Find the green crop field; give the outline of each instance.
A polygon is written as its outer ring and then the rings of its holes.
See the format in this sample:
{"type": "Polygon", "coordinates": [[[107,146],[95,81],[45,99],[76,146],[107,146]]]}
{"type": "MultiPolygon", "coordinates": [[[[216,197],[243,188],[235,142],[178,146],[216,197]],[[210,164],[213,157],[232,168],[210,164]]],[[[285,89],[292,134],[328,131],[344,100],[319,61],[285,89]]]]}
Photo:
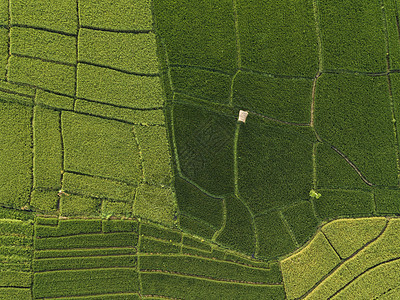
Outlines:
{"type": "Polygon", "coordinates": [[[236,0],[34,0],[0,0],[0,300],[51,299],[277,299],[400,299],[400,0],[351,1],[305,0],[298,1],[236,0]]]}

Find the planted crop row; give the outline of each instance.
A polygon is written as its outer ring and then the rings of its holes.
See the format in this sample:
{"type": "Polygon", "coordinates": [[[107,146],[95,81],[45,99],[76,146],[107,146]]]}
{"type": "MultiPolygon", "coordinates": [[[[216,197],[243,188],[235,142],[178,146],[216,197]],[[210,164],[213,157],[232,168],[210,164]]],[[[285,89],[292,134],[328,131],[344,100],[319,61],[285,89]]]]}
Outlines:
{"type": "Polygon", "coordinates": [[[33,294],[34,298],[43,298],[87,295],[106,294],[106,293],[137,292],[139,287],[138,274],[135,269],[125,268],[110,268],[106,269],[81,270],[59,271],[55,271],[39,273],[34,273],[33,290],[33,294]]]}
{"type": "Polygon", "coordinates": [[[169,274],[141,272],[142,288],[142,294],[157,295],[169,297],[189,299],[276,299],[284,299],[285,297],[283,286],[279,285],[272,286],[264,285],[255,285],[213,281],[211,280],[169,274]]]}
{"type": "Polygon", "coordinates": [[[110,233],[108,234],[101,234],[79,235],[62,237],[48,238],[38,238],[34,240],[34,244],[35,250],[56,249],[81,248],[106,247],[132,247],[136,246],[137,242],[137,234],[133,233],[110,233]]]}
{"type": "Polygon", "coordinates": [[[68,249],[46,250],[39,250],[34,252],[34,259],[39,260],[41,259],[52,258],[81,257],[99,256],[118,255],[134,255],[137,251],[135,247],[129,247],[113,248],[109,248],[77,249],[68,249]]]}
{"type": "Polygon", "coordinates": [[[140,256],[140,270],[158,270],[181,273],[185,274],[202,276],[217,279],[224,280],[243,281],[259,283],[279,283],[274,280],[274,274],[270,276],[272,272],[268,269],[255,268],[228,262],[216,261],[211,259],[207,259],[182,255],[177,256],[175,255],[153,255],[149,256],[140,256]]]}
{"type": "Polygon", "coordinates": [[[162,109],[146,110],[140,110],[128,109],[124,108],[93,101],[89,101],[81,99],[77,99],[75,106],[75,111],[79,112],[86,113],[96,116],[102,116],[108,118],[129,122],[136,124],[147,125],[165,125],[165,118],[162,109]]]}
{"type": "Polygon", "coordinates": [[[38,272],[62,270],[80,269],[103,268],[109,268],[128,267],[132,268],[136,267],[137,262],[136,256],[128,255],[121,256],[113,255],[114,256],[94,257],[79,257],[57,258],[49,258],[37,259],[33,261],[32,268],[34,272],[38,272]]]}

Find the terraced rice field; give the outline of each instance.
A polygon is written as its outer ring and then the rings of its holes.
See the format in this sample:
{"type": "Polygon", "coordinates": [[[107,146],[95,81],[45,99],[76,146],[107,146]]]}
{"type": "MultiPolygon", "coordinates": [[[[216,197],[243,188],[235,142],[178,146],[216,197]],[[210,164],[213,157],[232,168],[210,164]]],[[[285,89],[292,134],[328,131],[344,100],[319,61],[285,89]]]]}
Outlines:
{"type": "Polygon", "coordinates": [[[400,33],[398,0],[350,1],[304,0],[300,1],[228,0],[197,1],[191,0],[36,0],[0,0],[0,299],[396,299],[400,297],[399,257],[400,171],[399,127],[400,99],[400,33]],[[248,113],[246,120],[238,121],[240,111],[248,113]]]}

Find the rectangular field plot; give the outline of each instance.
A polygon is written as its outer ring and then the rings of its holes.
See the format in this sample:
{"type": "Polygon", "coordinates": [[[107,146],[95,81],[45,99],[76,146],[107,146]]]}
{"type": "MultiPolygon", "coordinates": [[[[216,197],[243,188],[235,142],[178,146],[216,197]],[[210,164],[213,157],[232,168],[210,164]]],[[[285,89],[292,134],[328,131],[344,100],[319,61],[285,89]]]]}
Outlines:
{"type": "Polygon", "coordinates": [[[398,186],[396,152],[396,142],[393,130],[392,116],[387,77],[374,77],[359,75],[342,74],[338,75],[330,74],[324,74],[318,79],[316,92],[315,111],[315,128],[322,140],[335,147],[355,165],[368,181],[377,185],[398,186]]]}
{"type": "Polygon", "coordinates": [[[139,287],[138,274],[135,269],[125,268],[111,268],[107,269],[75,270],[62,271],[53,271],[38,273],[34,273],[33,292],[34,298],[44,298],[68,296],[91,295],[113,293],[131,293],[138,292],[139,287]]]}
{"type": "Polygon", "coordinates": [[[32,278],[31,261],[33,252],[32,245],[33,226],[32,221],[26,221],[11,219],[0,219],[0,299],[8,300],[9,299],[31,299],[31,290],[32,278]]]}
{"type": "Polygon", "coordinates": [[[308,140],[308,136],[299,133],[294,126],[282,126],[263,122],[255,117],[249,116],[245,124],[241,124],[239,129],[237,158],[238,156],[238,186],[240,195],[248,204],[251,209],[255,214],[263,212],[267,209],[281,207],[309,198],[309,194],[312,184],[312,143],[308,140]]]}
{"type": "Polygon", "coordinates": [[[41,27],[50,30],[58,31],[76,35],[78,24],[77,7],[76,0],[38,0],[34,1],[26,0],[16,0],[14,1],[10,1],[11,25],[22,25],[34,27],[41,27]]]}
{"type": "Polygon", "coordinates": [[[76,64],[76,37],[59,34],[46,31],[29,28],[13,27],[10,34],[10,48],[11,54],[22,55],[38,58],[62,62],[72,64],[76,64]]]}
{"type": "Polygon", "coordinates": [[[315,207],[316,211],[320,218],[325,219],[330,219],[339,217],[354,216],[371,216],[374,212],[373,196],[372,193],[360,191],[332,190],[324,190],[322,189],[318,191],[321,195],[320,198],[315,200],[315,207]]]}
{"type": "Polygon", "coordinates": [[[339,1],[334,3],[328,0],[322,0],[318,2],[318,9],[319,23],[322,47],[323,68],[331,70],[348,70],[364,72],[382,72],[386,70],[386,50],[384,30],[384,22],[382,19],[381,3],[376,1],[365,1],[361,0],[351,1],[339,1]]]}
{"type": "Polygon", "coordinates": [[[229,100],[231,83],[231,76],[226,74],[201,69],[184,67],[181,68],[177,67],[170,67],[170,73],[174,90],[176,92],[184,93],[196,97],[204,98],[216,103],[227,104],[229,100]]]}
{"type": "Polygon", "coordinates": [[[85,62],[110,67],[129,72],[148,74],[154,74],[158,72],[158,62],[156,52],[156,39],[154,33],[129,33],[107,32],[82,28],[79,32],[78,41],[79,50],[78,53],[78,61],[85,62]]]}
{"type": "Polygon", "coordinates": [[[135,126],[134,129],[139,145],[143,160],[143,169],[145,181],[150,184],[169,186],[171,184],[172,174],[170,163],[170,154],[168,144],[166,128],[159,126],[135,126]]]}
{"type": "Polygon", "coordinates": [[[142,293],[145,294],[187,299],[246,299],[250,300],[255,299],[284,299],[285,295],[283,287],[279,285],[247,284],[235,283],[205,279],[188,276],[146,272],[141,272],[142,286],[142,293]]]}
{"type": "Polygon", "coordinates": [[[275,74],[313,77],[318,70],[318,47],[313,8],[313,1],[309,0],[305,1],[289,1],[291,0],[280,1],[238,0],[236,6],[238,17],[238,23],[242,61],[242,66],[245,68],[275,74]]]}
{"type": "Polygon", "coordinates": [[[32,126],[31,122],[32,112],[32,108],[12,103],[0,103],[0,144],[2,145],[0,149],[0,182],[0,204],[4,206],[17,208],[19,209],[29,202],[30,192],[32,185],[32,126]]]}
{"type": "Polygon", "coordinates": [[[117,1],[109,0],[103,0],[100,2],[95,0],[78,1],[79,6],[80,24],[83,26],[120,31],[129,31],[152,30],[152,25],[151,0],[146,0],[135,1],[131,0],[121,0],[117,1]]]}
{"type": "Polygon", "coordinates": [[[106,68],[93,66],[81,63],[79,62],[77,72],[77,97],[123,107],[136,108],[157,108],[163,105],[163,97],[160,78],[156,77],[138,76],[124,73],[106,68]]]}
{"type": "Polygon", "coordinates": [[[76,171],[81,173],[100,176],[118,181],[136,184],[141,181],[141,177],[139,153],[138,147],[133,133],[131,125],[115,121],[64,111],[61,116],[62,124],[62,132],[64,137],[65,157],[65,171],[76,171]]]}
{"type": "Polygon", "coordinates": [[[185,255],[154,255],[150,256],[140,256],[140,266],[141,270],[157,270],[191,275],[196,276],[202,276],[214,279],[237,281],[243,281],[257,283],[276,283],[270,275],[271,270],[266,268],[260,268],[247,266],[229,262],[218,261],[211,259],[197,257],[193,257],[185,255]]]}
{"type": "Polygon", "coordinates": [[[36,224],[35,234],[35,251],[33,263],[33,268],[35,272],[33,293],[35,298],[107,294],[112,293],[136,293],[138,288],[136,249],[138,238],[133,221],[103,221],[99,219],[89,220],[58,220],[57,226],[57,219],[46,219],[40,218],[37,222],[49,224],[45,225],[36,224]]]}
{"type": "Polygon", "coordinates": [[[311,79],[297,79],[277,78],[246,72],[241,72],[237,74],[233,83],[233,105],[244,110],[250,110],[265,115],[269,117],[288,122],[301,123],[305,124],[310,122],[310,111],[312,99],[312,85],[313,83],[311,79]]]}
{"type": "Polygon", "coordinates": [[[156,220],[161,223],[169,225],[172,225],[174,221],[175,207],[175,201],[173,193],[171,188],[165,187],[161,187],[145,184],[141,184],[138,188],[133,208],[134,214],[147,219],[152,220],[156,220]]]}
{"type": "Polygon", "coordinates": [[[36,92],[35,103],[40,104],[46,107],[49,107],[58,109],[73,110],[74,99],[71,95],[70,97],[64,96],[38,89],[36,92]]]}
{"type": "Polygon", "coordinates": [[[35,105],[33,119],[34,129],[33,133],[34,143],[33,145],[34,149],[33,170],[34,176],[34,188],[39,188],[52,189],[56,190],[61,188],[62,151],[60,125],[60,113],[55,111],[46,109],[35,105]]]}
{"type": "Polygon", "coordinates": [[[213,69],[223,70],[233,72],[236,66],[237,55],[236,48],[235,27],[233,15],[233,6],[232,1],[226,0],[222,0],[213,2],[184,0],[179,2],[163,1],[154,1],[154,16],[157,21],[157,28],[164,41],[167,51],[170,64],[176,64],[207,67],[213,69]]]}
{"type": "Polygon", "coordinates": [[[75,92],[75,66],[62,65],[57,63],[47,62],[41,60],[22,57],[11,56],[10,61],[8,77],[10,81],[28,85],[52,91],[70,96],[74,96],[75,92]]]}

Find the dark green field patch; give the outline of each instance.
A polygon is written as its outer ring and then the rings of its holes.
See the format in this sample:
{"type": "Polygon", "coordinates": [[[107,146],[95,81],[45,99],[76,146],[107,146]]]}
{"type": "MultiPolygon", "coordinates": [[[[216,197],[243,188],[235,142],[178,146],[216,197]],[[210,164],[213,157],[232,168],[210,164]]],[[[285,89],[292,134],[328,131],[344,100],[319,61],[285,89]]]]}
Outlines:
{"type": "Polygon", "coordinates": [[[188,182],[184,180],[179,177],[175,177],[175,187],[177,200],[179,211],[184,214],[190,215],[201,220],[208,223],[218,229],[222,224],[223,214],[223,204],[222,199],[213,198],[205,194],[199,189],[188,182]]]}
{"type": "Polygon", "coordinates": [[[129,30],[133,31],[138,30],[152,30],[151,0],[134,1],[128,0],[115,1],[111,0],[104,0],[100,3],[96,0],[86,0],[78,2],[79,7],[80,23],[82,26],[86,26],[105,29],[118,30],[129,30]]]}
{"type": "Polygon", "coordinates": [[[257,119],[249,116],[245,124],[241,124],[239,130],[237,158],[238,170],[238,183],[239,193],[249,206],[254,213],[259,213],[269,208],[282,207],[299,201],[308,199],[312,183],[312,174],[313,170],[312,161],[312,143],[299,134],[289,126],[285,127],[281,127],[261,122],[257,119]]]}
{"type": "Polygon", "coordinates": [[[141,177],[139,152],[133,132],[133,128],[128,124],[64,111],[61,116],[62,124],[62,129],[65,151],[65,170],[78,172],[93,175],[97,175],[119,181],[124,181],[135,184],[141,181],[141,177]]]}
{"type": "Polygon", "coordinates": [[[358,188],[365,189],[369,187],[361,178],[348,162],[327,144],[323,143],[318,143],[316,147],[316,162],[317,184],[318,188],[343,188],[347,189],[358,188]]]}
{"type": "Polygon", "coordinates": [[[76,38],[72,36],[68,36],[56,33],[29,28],[13,27],[10,34],[10,48],[11,54],[20,55],[24,55],[37,58],[50,60],[73,64],[76,64],[76,38]]]}
{"type": "Polygon", "coordinates": [[[15,1],[10,1],[10,5],[11,19],[10,18],[11,25],[23,25],[35,27],[39,27],[73,34],[77,33],[78,19],[76,7],[77,5],[75,0],[38,0],[33,2],[29,0],[17,0],[15,1]]]}
{"type": "Polygon", "coordinates": [[[314,213],[312,205],[310,201],[305,201],[294,205],[287,208],[283,211],[283,215],[290,227],[299,245],[301,245],[307,242],[315,232],[319,223],[319,222],[314,213]]]}
{"type": "Polygon", "coordinates": [[[242,252],[250,255],[254,254],[256,243],[256,237],[255,235],[252,216],[240,199],[235,196],[229,196],[225,198],[226,204],[226,222],[225,226],[223,230],[217,238],[217,241],[223,244],[230,246],[231,249],[238,250],[242,252]]]}
{"type": "Polygon", "coordinates": [[[193,1],[187,0],[176,2],[158,0],[154,2],[153,11],[157,26],[158,31],[165,44],[167,50],[169,61],[172,64],[199,66],[229,71],[233,71],[236,65],[237,56],[233,7],[232,1],[224,0],[216,2],[193,1]]]}
{"type": "Polygon", "coordinates": [[[269,213],[258,216],[255,219],[255,223],[259,246],[258,257],[270,259],[275,257],[289,253],[294,250],[296,246],[282,218],[278,212],[274,211],[269,213]]]}
{"type": "Polygon", "coordinates": [[[183,175],[202,187],[208,192],[217,195],[228,193],[233,191],[233,150],[234,130],[236,122],[234,118],[217,114],[202,108],[188,105],[175,104],[173,108],[173,116],[175,143],[176,143],[180,168],[183,175]]]}
{"type": "Polygon", "coordinates": [[[154,77],[138,76],[124,73],[106,68],[79,63],[77,70],[78,74],[77,87],[77,97],[100,102],[124,107],[137,108],[155,108],[163,105],[163,98],[160,79],[159,77],[154,77]]]}
{"type": "Polygon", "coordinates": [[[400,191],[398,190],[394,190],[378,189],[374,191],[374,195],[376,204],[376,209],[378,214],[383,215],[394,215],[392,214],[400,215],[400,191]]]}
{"type": "Polygon", "coordinates": [[[130,72],[149,74],[158,73],[158,62],[156,52],[156,41],[155,36],[152,32],[147,34],[127,33],[109,32],[93,30],[83,28],[79,32],[78,40],[79,44],[78,61],[83,62],[98,64],[130,72]]]}
{"type": "Polygon", "coordinates": [[[358,216],[371,216],[374,212],[373,196],[371,192],[357,191],[335,190],[324,190],[322,189],[318,191],[322,196],[314,201],[316,211],[318,215],[321,219],[330,219],[339,217],[358,216]]]}
{"type": "Polygon", "coordinates": [[[283,287],[279,285],[275,286],[232,283],[221,281],[216,281],[200,278],[158,273],[146,272],[141,272],[142,284],[142,292],[146,294],[188,299],[244,299],[248,300],[255,299],[285,299],[285,295],[283,287]]]}
{"type": "Polygon", "coordinates": [[[125,292],[137,292],[139,288],[138,275],[136,269],[124,268],[111,268],[107,269],[81,270],[55,271],[39,273],[34,273],[33,296],[36,298],[43,298],[73,296],[125,292]]]}
{"type": "Polygon", "coordinates": [[[5,206],[17,208],[19,209],[28,203],[32,184],[32,127],[31,122],[32,112],[32,108],[10,103],[1,103],[0,108],[0,144],[2,145],[0,149],[0,181],[0,203],[5,206]]]}
{"type": "Polygon", "coordinates": [[[238,0],[237,4],[238,24],[243,67],[264,72],[276,74],[314,77],[318,69],[318,48],[314,16],[313,7],[313,1],[309,0],[305,1],[276,1],[238,0]]]}
{"type": "Polygon", "coordinates": [[[310,111],[312,99],[312,79],[290,79],[270,77],[253,73],[241,72],[235,78],[233,85],[233,104],[243,110],[248,110],[262,114],[272,118],[288,122],[301,123],[305,124],[310,122],[310,111]]]}
{"type": "Polygon", "coordinates": [[[393,129],[388,84],[386,77],[374,77],[344,74],[339,75],[329,74],[323,74],[317,81],[315,116],[315,128],[322,140],[335,147],[345,155],[361,172],[371,183],[379,185],[394,186],[398,185],[396,161],[396,143],[393,129]]]}
{"type": "Polygon", "coordinates": [[[164,255],[154,256],[140,256],[140,266],[141,270],[161,270],[165,271],[204,276],[215,279],[244,281],[258,283],[275,283],[271,278],[269,269],[256,268],[229,262],[216,261],[211,259],[206,259],[198,257],[194,257],[183,255],[174,255],[168,256],[164,255]]]}
{"type": "Polygon", "coordinates": [[[195,97],[205,98],[212,102],[224,104],[228,104],[230,95],[231,81],[231,76],[225,74],[201,69],[180,67],[170,67],[170,74],[173,86],[175,92],[188,94],[195,97]]]}
{"type": "Polygon", "coordinates": [[[341,69],[366,72],[382,72],[386,70],[386,48],[381,6],[380,2],[358,0],[354,1],[338,1],[332,4],[332,1],[322,0],[318,2],[318,8],[319,22],[322,50],[323,65],[324,69],[341,69]]]}
{"type": "Polygon", "coordinates": [[[25,84],[67,95],[72,96],[75,94],[75,66],[63,65],[51,62],[46,62],[41,60],[22,57],[11,56],[9,64],[9,68],[8,77],[10,81],[22,84],[25,84]]]}

